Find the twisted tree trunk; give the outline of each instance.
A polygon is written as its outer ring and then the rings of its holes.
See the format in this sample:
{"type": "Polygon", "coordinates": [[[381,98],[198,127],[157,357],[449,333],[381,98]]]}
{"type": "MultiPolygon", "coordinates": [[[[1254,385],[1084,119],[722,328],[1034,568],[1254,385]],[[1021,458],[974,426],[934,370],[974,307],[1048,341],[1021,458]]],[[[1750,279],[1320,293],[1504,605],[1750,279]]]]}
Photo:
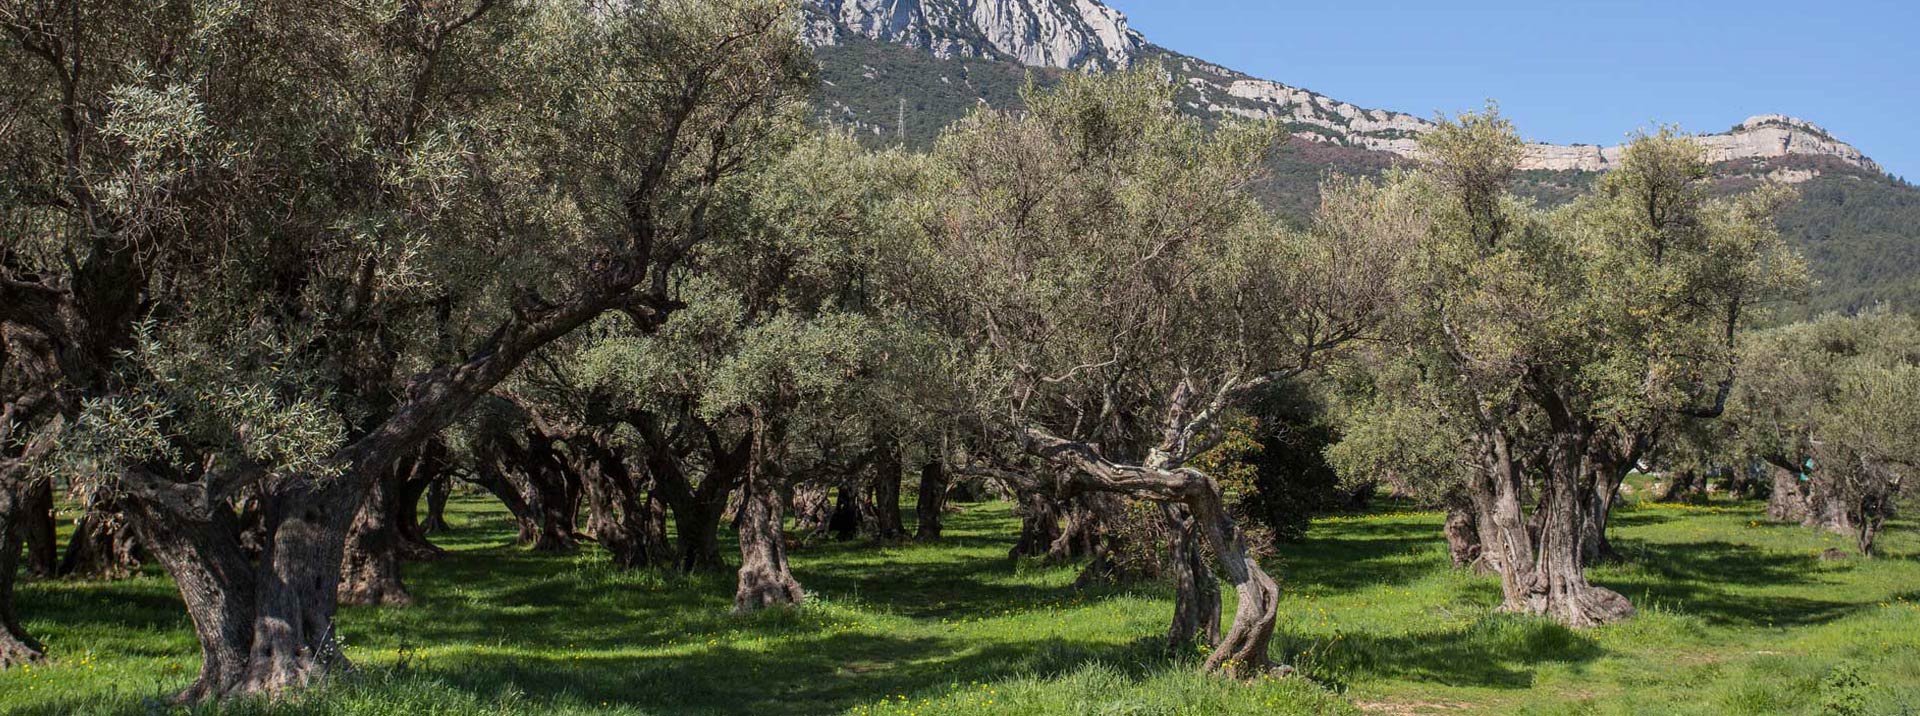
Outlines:
{"type": "MultiPolygon", "coordinates": [[[[1180,465],[1176,452],[1156,448],[1143,466],[1114,463],[1090,445],[1062,439],[1030,427],[1023,432],[1022,446],[1031,454],[1064,469],[1059,476],[1064,490],[1114,493],[1164,503],[1176,503],[1186,508],[1239,596],[1234,618],[1205,662],[1205,669],[1223,671],[1243,678],[1267,673],[1272,668],[1268,650],[1277,617],[1279,591],[1277,583],[1261,568],[1226,506],[1218,485],[1202,472],[1180,465]]],[[[1195,430],[1189,423],[1179,430],[1181,443],[1195,430]]],[[[1174,415],[1184,415],[1184,409],[1177,400],[1174,415]]],[[[1162,445],[1176,442],[1172,437],[1162,445]]]]}
{"type": "Polygon", "coordinates": [[[1481,435],[1482,460],[1469,484],[1469,494],[1476,508],[1484,558],[1502,576],[1503,611],[1543,615],[1574,628],[1602,625],[1626,618],[1635,613],[1631,604],[1619,593],[1588,583],[1585,576],[1585,543],[1596,528],[1588,523],[1594,485],[1581,479],[1592,475],[1584,438],[1564,433],[1557,438],[1542,469],[1541,494],[1531,525],[1521,506],[1522,468],[1504,434],[1481,435]]]}
{"type": "Polygon", "coordinates": [[[799,605],[805,595],[789,570],[782,531],[782,504],[778,474],[771,462],[768,428],[756,417],[749,460],[743,485],[743,496],[736,522],[742,562],[739,570],[734,612],[747,613],[771,607],[799,605]]]}
{"type": "Polygon", "coordinates": [[[569,441],[569,445],[576,448],[585,464],[578,468],[586,488],[589,508],[588,525],[589,533],[609,554],[614,564],[623,568],[634,569],[666,564],[672,559],[665,540],[663,516],[657,502],[643,497],[621,452],[606,445],[595,436],[579,436],[569,441]]]}
{"type": "Polygon", "coordinates": [[[1161,504],[1161,511],[1169,526],[1170,557],[1168,567],[1175,589],[1175,608],[1167,639],[1170,652],[1179,653],[1196,642],[1213,645],[1219,638],[1221,608],[1218,582],[1206,561],[1199,527],[1188,509],[1177,504],[1161,504]]]}

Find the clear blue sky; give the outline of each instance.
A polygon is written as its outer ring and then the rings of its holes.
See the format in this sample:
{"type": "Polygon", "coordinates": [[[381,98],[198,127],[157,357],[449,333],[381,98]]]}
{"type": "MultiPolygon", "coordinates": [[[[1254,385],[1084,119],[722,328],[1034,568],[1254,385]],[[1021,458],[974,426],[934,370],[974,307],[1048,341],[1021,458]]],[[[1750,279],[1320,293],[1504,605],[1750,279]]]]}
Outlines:
{"type": "Polygon", "coordinates": [[[1475,108],[1494,98],[1528,138],[1559,143],[1611,144],[1652,123],[1677,123],[1690,132],[1720,132],[1751,115],[1781,112],[1813,121],[1878,161],[1892,174],[1920,180],[1920,0],[1111,0],[1151,42],[1225,66],[1371,108],[1391,109],[1423,116],[1475,108]]]}

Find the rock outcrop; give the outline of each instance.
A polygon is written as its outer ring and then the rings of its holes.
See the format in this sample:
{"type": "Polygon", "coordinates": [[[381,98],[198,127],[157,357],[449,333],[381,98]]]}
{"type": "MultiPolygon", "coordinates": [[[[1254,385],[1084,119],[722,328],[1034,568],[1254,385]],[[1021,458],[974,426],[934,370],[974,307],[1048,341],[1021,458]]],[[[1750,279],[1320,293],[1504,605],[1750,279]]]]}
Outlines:
{"type": "Polygon", "coordinates": [[[805,39],[816,47],[835,44],[848,34],[919,48],[942,58],[966,57],[1011,60],[1028,66],[1073,69],[1110,69],[1129,66],[1146,46],[1145,39],[1128,27],[1124,14],[1093,0],[812,0],[808,3],[805,39]]]}

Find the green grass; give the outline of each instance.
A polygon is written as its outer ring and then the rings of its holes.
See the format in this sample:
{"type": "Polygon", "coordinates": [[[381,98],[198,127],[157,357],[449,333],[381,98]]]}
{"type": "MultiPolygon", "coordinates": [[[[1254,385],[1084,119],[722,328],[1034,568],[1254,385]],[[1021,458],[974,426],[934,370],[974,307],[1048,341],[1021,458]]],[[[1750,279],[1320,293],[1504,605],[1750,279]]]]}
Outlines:
{"type": "MultiPolygon", "coordinates": [[[[848,714],[894,716],[964,714],[1920,714],[1920,542],[1905,523],[1886,536],[1884,559],[1822,562],[1818,553],[1846,539],[1761,522],[1757,505],[1627,506],[1619,514],[1613,539],[1630,561],[1594,571],[1594,579],[1633,598],[1642,614],[1626,624],[1576,633],[1537,619],[1491,614],[1498,597],[1494,580],[1448,570],[1434,513],[1383,513],[1320,520],[1305,543],[1285,546],[1271,562],[1286,591],[1274,651],[1309,677],[1241,683],[1194,673],[1197,654],[1168,657],[1158,648],[1170,601],[1162,589],[1074,591],[1072,569],[1010,563],[1004,556],[1018,527],[1004,504],[973,505],[949,519],[951,540],[936,546],[812,545],[794,552],[794,569],[813,597],[803,609],[744,617],[730,616],[731,575],[678,576],[613,570],[597,553],[548,557],[513,548],[506,516],[478,497],[459,500],[445,561],[410,566],[407,577],[422,605],[403,609],[345,609],[339,625],[357,671],[337,684],[283,705],[237,704],[207,714],[848,714]]],[[[24,585],[20,602],[29,626],[56,654],[52,664],[0,673],[0,713],[168,714],[159,697],[184,685],[197,669],[197,650],[170,581],[150,575],[120,582],[37,582],[24,585]]]]}

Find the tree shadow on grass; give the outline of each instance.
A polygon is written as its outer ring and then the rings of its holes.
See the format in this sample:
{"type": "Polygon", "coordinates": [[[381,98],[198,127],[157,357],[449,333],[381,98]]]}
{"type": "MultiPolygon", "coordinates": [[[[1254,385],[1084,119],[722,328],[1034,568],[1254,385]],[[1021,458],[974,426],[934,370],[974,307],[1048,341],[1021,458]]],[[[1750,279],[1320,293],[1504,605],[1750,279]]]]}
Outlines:
{"type": "Polygon", "coordinates": [[[868,633],[840,633],[770,643],[749,648],[727,644],[687,654],[626,656],[540,657],[485,653],[462,656],[443,664],[428,665],[427,674],[490,698],[518,692],[536,700],[637,706],[652,712],[681,714],[746,713],[774,716],[833,713],[899,696],[934,697],[955,685],[984,682],[1020,675],[1053,676],[1090,662],[1144,665],[1138,647],[1059,640],[1041,644],[1005,644],[982,647],[934,637],[903,638],[868,633]]]}
{"type": "Polygon", "coordinates": [[[1609,586],[1641,603],[1669,606],[1718,626],[1754,627],[1810,626],[1831,622],[1870,606],[1856,602],[1775,595],[1757,596],[1752,590],[1785,585],[1816,585],[1824,583],[1821,564],[1815,556],[1774,551],[1722,540],[1678,543],[1672,542],[1648,543],[1635,540],[1615,540],[1639,571],[1604,580],[1609,586]]]}
{"type": "Polygon", "coordinates": [[[1356,679],[1396,679],[1463,687],[1530,689],[1538,666],[1549,663],[1587,663],[1604,656],[1606,652],[1593,638],[1543,618],[1501,614],[1492,614],[1458,627],[1382,637],[1364,633],[1314,637],[1288,633],[1275,635],[1275,654],[1314,679],[1337,686],[1356,679]]]}

